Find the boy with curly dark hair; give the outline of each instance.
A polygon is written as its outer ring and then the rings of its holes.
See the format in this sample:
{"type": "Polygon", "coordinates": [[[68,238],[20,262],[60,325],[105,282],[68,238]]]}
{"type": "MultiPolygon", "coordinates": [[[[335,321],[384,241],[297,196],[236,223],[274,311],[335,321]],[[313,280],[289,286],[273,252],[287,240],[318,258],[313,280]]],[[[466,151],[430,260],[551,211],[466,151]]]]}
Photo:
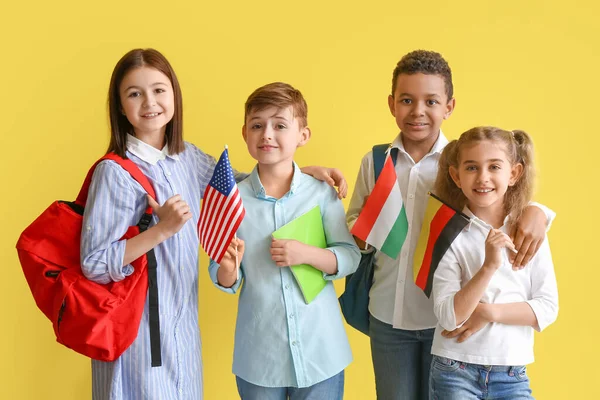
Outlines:
{"type": "MultiPolygon", "coordinates": [[[[388,105],[400,131],[391,144],[388,153],[395,158],[395,169],[408,223],[408,232],[400,254],[394,259],[379,251],[376,252],[373,284],[369,294],[369,332],[378,399],[393,400],[400,399],[405,400],[428,399],[428,390],[432,340],[437,321],[433,311],[433,303],[413,281],[413,257],[420,233],[428,198],[428,193],[433,187],[437,175],[439,158],[448,141],[440,129],[442,122],[451,116],[455,106],[451,70],[445,59],[436,51],[416,50],[405,55],[398,63],[393,73],[392,91],[388,98],[388,105]]],[[[534,253],[538,238],[544,236],[548,212],[550,221],[553,217],[552,211],[541,212],[539,207],[527,207],[512,238],[519,253],[514,260],[515,267],[526,264],[534,253]],[[528,254],[531,243],[534,252],[528,254]]],[[[369,151],[363,158],[347,214],[347,223],[351,229],[375,185],[373,152],[369,151]]],[[[355,236],[356,242],[363,252],[376,251],[355,236]]],[[[448,333],[456,335],[463,332],[448,333]]]]}

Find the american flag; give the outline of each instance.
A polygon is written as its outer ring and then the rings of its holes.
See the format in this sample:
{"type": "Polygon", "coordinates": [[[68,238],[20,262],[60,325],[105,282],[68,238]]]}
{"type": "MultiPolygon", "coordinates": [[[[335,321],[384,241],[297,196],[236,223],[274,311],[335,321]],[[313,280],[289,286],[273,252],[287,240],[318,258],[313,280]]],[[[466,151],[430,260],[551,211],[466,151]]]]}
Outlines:
{"type": "Polygon", "coordinates": [[[205,191],[198,227],[200,242],[207,255],[216,262],[220,263],[239,226],[244,218],[245,212],[240,194],[234,178],[233,172],[229,160],[228,151],[226,147],[217,163],[212,177],[205,191]]]}

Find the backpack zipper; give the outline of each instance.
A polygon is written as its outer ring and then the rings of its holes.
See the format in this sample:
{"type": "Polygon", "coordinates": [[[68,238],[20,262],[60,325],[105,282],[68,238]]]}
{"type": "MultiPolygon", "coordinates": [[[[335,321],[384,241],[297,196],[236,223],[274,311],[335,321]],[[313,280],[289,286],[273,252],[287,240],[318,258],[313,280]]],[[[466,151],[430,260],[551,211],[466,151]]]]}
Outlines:
{"type": "Polygon", "coordinates": [[[66,306],[66,302],[67,301],[63,300],[61,307],[58,314],[57,323],[57,331],[60,331],[60,326],[65,308],[66,306]]]}

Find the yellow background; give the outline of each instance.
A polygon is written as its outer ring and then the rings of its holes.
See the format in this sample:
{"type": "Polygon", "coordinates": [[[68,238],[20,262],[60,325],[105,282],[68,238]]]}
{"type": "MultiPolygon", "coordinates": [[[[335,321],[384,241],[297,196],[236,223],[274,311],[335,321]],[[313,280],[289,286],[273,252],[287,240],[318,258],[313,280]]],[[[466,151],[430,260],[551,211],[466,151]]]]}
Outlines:
{"type": "MultiPolygon", "coordinates": [[[[168,57],[178,74],[184,94],[185,138],[215,156],[227,142],[234,166],[247,172],[253,165],[240,135],[245,98],[255,87],[275,80],[287,81],[302,90],[309,103],[309,123],[314,135],[309,145],[296,153],[299,165],[322,164],[342,168],[352,186],[362,157],[374,143],[390,142],[398,132],[386,104],[393,68],[402,55],[418,47],[441,51],[453,69],[457,108],[442,128],[451,139],[472,126],[486,124],[523,129],[532,135],[536,145],[539,176],[536,198],[559,213],[550,234],[560,293],[559,320],[536,338],[536,362],[529,369],[534,395],[540,399],[600,399],[598,356],[598,282],[600,275],[598,256],[598,123],[599,69],[598,20],[600,8],[595,1],[448,1],[244,1],[106,1],[92,3],[77,1],[3,3],[0,28],[1,200],[0,357],[0,399],[90,399],[90,361],[56,344],[50,324],[36,308],[20,268],[14,246],[21,231],[54,199],[74,199],[88,167],[103,153],[109,141],[105,98],[112,68],[124,53],[134,47],[156,47],[168,57]]],[[[203,339],[205,393],[207,400],[237,398],[231,366],[234,319],[237,298],[221,293],[210,285],[205,257],[200,262],[200,322],[203,339]]],[[[368,339],[349,329],[355,360],[346,373],[346,400],[375,399],[368,339]]]]}

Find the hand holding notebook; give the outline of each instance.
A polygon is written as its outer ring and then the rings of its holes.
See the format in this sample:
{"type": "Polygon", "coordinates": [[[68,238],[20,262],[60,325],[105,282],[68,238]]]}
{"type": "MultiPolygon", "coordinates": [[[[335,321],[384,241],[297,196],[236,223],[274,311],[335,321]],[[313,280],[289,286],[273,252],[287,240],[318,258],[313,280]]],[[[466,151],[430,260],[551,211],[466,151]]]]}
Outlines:
{"type": "MultiPolygon", "coordinates": [[[[305,244],[323,249],[327,247],[321,214],[319,205],[275,231],[272,235],[274,239],[292,239],[305,244]]],[[[290,265],[292,272],[300,288],[306,303],[309,304],[319,293],[326,286],[327,282],[323,277],[323,272],[307,264],[290,265]]]]}

